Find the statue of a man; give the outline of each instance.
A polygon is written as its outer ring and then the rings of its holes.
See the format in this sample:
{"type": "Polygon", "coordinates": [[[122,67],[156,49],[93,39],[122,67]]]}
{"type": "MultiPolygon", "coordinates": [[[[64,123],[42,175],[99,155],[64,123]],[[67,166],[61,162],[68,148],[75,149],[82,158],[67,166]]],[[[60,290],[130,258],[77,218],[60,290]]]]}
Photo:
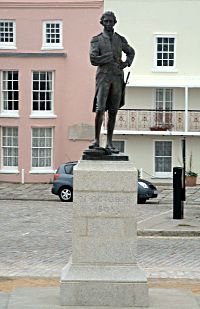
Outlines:
{"type": "Polygon", "coordinates": [[[107,11],[102,16],[100,22],[104,28],[103,32],[98,35],[93,37],[91,41],[90,52],[90,60],[92,65],[98,66],[96,74],[96,92],[94,102],[93,111],[96,112],[95,123],[95,140],[88,148],[98,148],[100,143],[100,133],[105,111],[108,111],[107,136],[107,141],[106,148],[110,150],[113,154],[120,152],[112,145],[112,138],[115,125],[116,117],[119,108],[124,105],[124,95],[123,91],[124,83],[124,78],[123,69],[131,66],[135,53],[134,49],[130,46],[125,38],[114,31],[114,26],[117,21],[113,12],[107,11]],[[122,62],[122,52],[126,53],[126,60],[122,62]]]}

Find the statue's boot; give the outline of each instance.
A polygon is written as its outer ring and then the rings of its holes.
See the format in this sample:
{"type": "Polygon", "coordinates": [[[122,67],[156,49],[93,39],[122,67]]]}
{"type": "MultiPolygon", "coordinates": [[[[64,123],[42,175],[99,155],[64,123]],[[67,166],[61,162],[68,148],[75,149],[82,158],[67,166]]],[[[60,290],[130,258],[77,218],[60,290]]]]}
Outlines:
{"type": "Polygon", "coordinates": [[[99,148],[99,143],[95,141],[90,145],[89,144],[89,149],[92,149],[99,148]]]}
{"type": "Polygon", "coordinates": [[[119,150],[115,147],[112,145],[106,145],[106,149],[110,150],[112,153],[118,154],[119,152],[119,150]]]}

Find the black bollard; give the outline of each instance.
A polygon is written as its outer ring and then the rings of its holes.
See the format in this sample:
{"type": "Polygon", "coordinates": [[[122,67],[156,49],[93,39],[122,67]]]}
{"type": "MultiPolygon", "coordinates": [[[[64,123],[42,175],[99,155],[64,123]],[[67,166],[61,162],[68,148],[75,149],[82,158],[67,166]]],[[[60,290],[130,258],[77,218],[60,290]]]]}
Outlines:
{"type": "Polygon", "coordinates": [[[183,168],[181,167],[174,167],[173,170],[173,219],[183,219],[183,215],[184,210],[183,203],[183,191],[182,178],[182,174],[183,168]]]}

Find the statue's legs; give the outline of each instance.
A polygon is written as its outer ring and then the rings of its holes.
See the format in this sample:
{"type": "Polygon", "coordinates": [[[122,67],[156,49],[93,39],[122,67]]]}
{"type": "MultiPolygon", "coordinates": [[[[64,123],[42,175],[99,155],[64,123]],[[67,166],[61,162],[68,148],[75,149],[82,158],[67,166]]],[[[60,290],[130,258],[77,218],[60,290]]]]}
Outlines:
{"type": "Polygon", "coordinates": [[[108,116],[107,129],[107,143],[106,147],[113,147],[112,142],[113,133],[115,125],[116,118],[117,112],[115,113],[108,112],[108,116]]]}
{"type": "Polygon", "coordinates": [[[97,145],[97,147],[99,147],[100,141],[100,136],[101,128],[103,121],[104,112],[98,111],[96,112],[95,123],[95,141],[97,145]]]}
{"type": "Polygon", "coordinates": [[[96,96],[96,107],[95,130],[95,141],[88,148],[95,148],[99,147],[100,143],[100,133],[103,120],[104,113],[108,108],[107,138],[107,144],[106,148],[109,148],[114,154],[119,152],[112,144],[112,138],[115,125],[116,117],[120,104],[122,92],[122,79],[121,75],[102,74],[101,77],[99,74],[99,85],[98,90],[96,96]]]}
{"type": "Polygon", "coordinates": [[[96,112],[95,123],[95,139],[93,143],[88,147],[91,148],[95,148],[99,147],[100,143],[100,136],[101,128],[103,121],[104,112],[100,111],[98,111],[96,112]]]}
{"type": "Polygon", "coordinates": [[[93,143],[88,147],[90,148],[96,148],[100,146],[100,136],[101,128],[105,111],[106,103],[108,97],[110,86],[110,81],[105,78],[105,74],[104,73],[101,77],[100,75],[100,80],[99,82],[100,84],[98,88],[98,91],[96,95],[96,108],[95,127],[95,139],[93,143]]]}
{"type": "Polygon", "coordinates": [[[108,113],[107,132],[107,143],[106,148],[108,148],[114,153],[119,153],[119,150],[113,146],[112,142],[113,134],[114,129],[116,120],[117,113],[119,108],[122,94],[122,81],[121,76],[112,76],[112,82],[110,90],[109,100],[108,113]]]}

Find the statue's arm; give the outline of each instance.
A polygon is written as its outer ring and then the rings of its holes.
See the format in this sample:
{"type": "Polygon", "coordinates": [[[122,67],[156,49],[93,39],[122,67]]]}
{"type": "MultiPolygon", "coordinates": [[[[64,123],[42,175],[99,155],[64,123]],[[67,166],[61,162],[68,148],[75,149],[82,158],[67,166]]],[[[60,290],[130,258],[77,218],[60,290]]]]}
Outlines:
{"type": "Polygon", "coordinates": [[[122,38],[122,49],[123,51],[126,55],[126,62],[125,60],[126,66],[130,67],[132,63],[135,56],[135,50],[128,44],[127,40],[123,37],[122,38]]]}
{"type": "Polygon", "coordinates": [[[113,56],[112,52],[108,52],[103,54],[103,55],[100,54],[99,43],[98,38],[94,38],[91,40],[90,47],[90,60],[92,65],[97,66],[107,64],[113,61],[113,56]]]}

